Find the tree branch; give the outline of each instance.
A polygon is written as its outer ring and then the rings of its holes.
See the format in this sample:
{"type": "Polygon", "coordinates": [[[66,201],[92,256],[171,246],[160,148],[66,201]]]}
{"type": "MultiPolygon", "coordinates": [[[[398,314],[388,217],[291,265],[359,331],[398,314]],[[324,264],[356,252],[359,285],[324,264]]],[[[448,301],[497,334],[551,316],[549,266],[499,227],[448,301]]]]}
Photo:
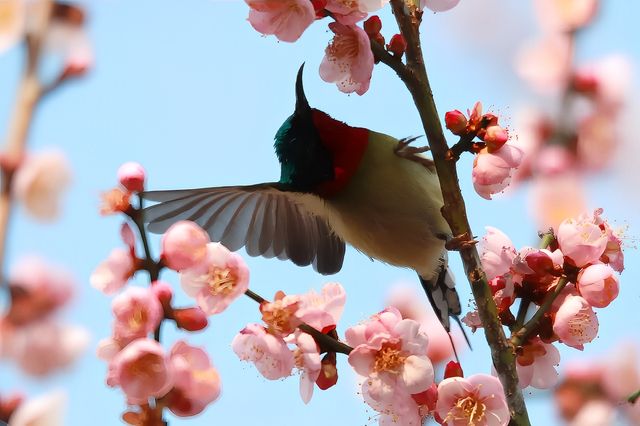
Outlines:
{"type": "MultiPolygon", "coordinates": [[[[414,2],[409,3],[405,0],[391,0],[391,6],[401,33],[407,42],[406,59],[410,73],[397,73],[410,91],[420,116],[433,156],[440,183],[444,204],[442,212],[454,235],[472,234],[468,220],[464,201],[460,190],[455,161],[447,161],[447,154],[449,150],[435,104],[423,58],[419,36],[419,29],[422,13],[414,2]]],[[[513,425],[530,425],[528,415],[518,380],[515,364],[515,355],[514,348],[507,339],[498,316],[497,309],[481,265],[477,250],[472,244],[461,248],[460,253],[484,329],[486,339],[490,347],[494,366],[504,389],[513,425]]]]}

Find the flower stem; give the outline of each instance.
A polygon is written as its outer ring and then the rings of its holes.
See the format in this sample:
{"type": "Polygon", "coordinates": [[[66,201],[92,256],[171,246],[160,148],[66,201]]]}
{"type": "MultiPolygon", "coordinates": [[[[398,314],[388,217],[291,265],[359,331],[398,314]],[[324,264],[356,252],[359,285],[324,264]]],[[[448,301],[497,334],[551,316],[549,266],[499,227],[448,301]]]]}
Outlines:
{"type": "MultiPolygon", "coordinates": [[[[12,208],[11,185],[15,170],[24,156],[26,148],[29,130],[33,121],[34,112],[42,96],[42,86],[38,76],[38,72],[43,42],[49,25],[53,4],[52,0],[42,1],[42,3],[38,9],[40,13],[34,21],[36,25],[34,29],[27,38],[26,49],[26,64],[19,84],[17,96],[8,130],[6,137],[6,144],[3,150],[3,159],[5,163],[1,170],[0,203],[0,274],[2,273],[8,235],[9,222],[12,208]]],[[[0,286],[5,284],[3,279],[0,286]]]]}
{"type": "MultiPolygon", "coordinates": [[[[447,160],[448,147],[434,100],[425,65],[419,37],[419,29],[422,13],[414,3],[409,4],[404,0],[391,0],[391,6],[401,33],[407,42],[406,59],[407,72],[397,73],[411,94],[421,119],[433,156],[444,201],[442,212],[454,235],[473,235],[468,220],[464,201],[459,185],[455,161],[447,160]]],[[[484,329],[486,339],[490,347],[494,366],[504,389],[513,425],[530,425],[515,366],[515,354],[513,346],[507,339],[497,313],[497,309],[480,262],[478,252],[474,245],[467,245],[459,250],[484,329]]]]}

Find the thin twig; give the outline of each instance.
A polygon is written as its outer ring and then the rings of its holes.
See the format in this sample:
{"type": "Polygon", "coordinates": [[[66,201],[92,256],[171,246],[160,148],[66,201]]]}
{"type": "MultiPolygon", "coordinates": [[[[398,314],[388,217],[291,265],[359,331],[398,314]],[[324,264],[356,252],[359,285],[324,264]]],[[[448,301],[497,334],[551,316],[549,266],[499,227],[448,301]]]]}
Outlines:
{"type": "MultiPolygon", "coordinates": [[[[424,62],[419,35],[419,28],[422,12],[413,1],[410,5],[404,0],[391,0],[391,6],[401,33],[407,43],[406,64],[411,73],[397,73],[411,94],[421,119],[433,156],[443,197],[444,205],[442,212],[449,225],[454,236],[466,234],[473,235],[468,220],[464,200],[460,190],[455,162],[447,161],[448,147],[436,107],[424,62]]],[[[477,249],[472,245],[468,245],[459,251],[476,303],[487,341],[490,347],[494,366],[504,389],[513,425],[530,425],[528,414],[519,384],[515,364],[515,350],[507,339],[497,313],[497,309],[481,265],[477,249]]]]}
{"type": "MultiPolygon", "coordinates": [[[[342,353],[348,355],[353,349],[353,348],[341,341],[321,332],[318,330],[305,323],[302,323],[297,327],[302,331],[312,336],[321,349],[321,352],[333,352],[342,353]]],[[[245,295],[260,304],[269,301],[251,290],[247,289],[245,295]]]]}

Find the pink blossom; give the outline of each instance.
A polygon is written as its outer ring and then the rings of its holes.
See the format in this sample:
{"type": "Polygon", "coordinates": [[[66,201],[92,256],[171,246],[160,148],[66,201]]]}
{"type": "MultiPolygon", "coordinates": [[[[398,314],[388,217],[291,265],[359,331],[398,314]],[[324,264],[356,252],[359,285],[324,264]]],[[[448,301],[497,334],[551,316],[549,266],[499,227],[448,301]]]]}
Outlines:
{"type": "Polygon", "coordinates": [[[569,32],[574,31],[586,25],[592,20],[596,13],[598,6],[599,0],[536,0],[535,3],[540,23],[547,28],[553,31],[564,32],[569,32]]]}
{"type": "Polygon", "coordinates": [[[547,389],[555,385],[558,379],[558,375],[556,368],[560,361],[560,355],[558,349],[552,345],[542,342],[539,337],[535,337],[525,344],[522,348],[517,357],[516,367],[521,389],[530,386],[539,389],[547,389]]]}
{"type": "Polygon", "coordinates": [[[553,175],[565,173],[574,166],[575,156],[565,147],[557,145],[545,145],[535,157],[536,162],[535,167],[537,172],[546,175],[553,175]]]}
{"type": "Polygon", "coordinates": [[[614,230],[608,223],[608,222],[601,217],[603,210],[598,208],[594,213],[594,223],[602,229],[607,237],[607,244],[604,252],[599,260],[610,265],[615,271],[620,272],[624,271],[624,254],[622,250],[622,238],[620,230],[614,230]]]}
{"type": "Polygon", "coordinates": [[[276,293],[273,303],[265,301],[260,304],[260,310],[263,320],[267,326],[267,331],[271,334],[283,338],[293,333],[302,322],[296,315],[299,304],[299,300],[298,296],[292,295],[286,295],[280,291],[276,293]]]}
{"type": "Polygon", "coordinates": [[[299,296],[299,303],[296,315],[299,319],[318,330],[323,331],[329,328],[334,328],[337,324],[342,314],[346,300],[346,292],[340,283],[325,283],[320,294],[312,290],[305,294],[299,296]]]}
{"type": "Polygon", "coordinates": [[[200,331],[207,327],[208,323],[206,314],[198,307],[187,308],[173,309],[173,318],[179,328],[189,331],[200,331]]]}
{"type": "Polygon", "coordinates": [[[31,398],[19,405],[10,418],[10,426],[61,426],[65,424],[64,419],[65,406],[67,405],[67,397],[65,393],[61,391],[55,391],[33,398],[31,398]]]}
{"type": "Polygon", "coordinates": [[[640,355],[637,345],[627,342],[620,345],[611,353],[606,356],[605,362],[600,363],[602,370],[603,368],[601,379],[603,387],[611,398],[617,401],[621,401],[627,398],[634,392],[640,389],[640,364],[639,366],[640,355]]]}
{"type": "Polygon", "coordinates": [[[258,324],[249,324],[235,336],[231,344],[232,348],[236,354],[241,360],[253,362],[260,373],[266,378],[270,380],[276,380],[290,375],[295,363],[294,356],[287,346],[283,339],[272,335],[266,332],[265,328],[258,324]]]}
{"type": "Polygon", "coordinates": [[[537,175],[532,184],[530,207],[530,212],[537,220],[540,229],[547,229],[551,227],[558,229],[559,224],[568,217],[574,217],[586,209],[586,198],[582,182],[582,177],[578,173],[572,172],[566,172],[561,174],[550,176],[537,175]]]}
{"type": "Polygon", "coordinates": [[[170,268],[177,271],[193,267],[204,260],[207,254],[207,244],[211,242],[208,234],[199,226],[195,223],[190,221],[179,221],[172,225],[162,237],[162,258],[165,264],[170,268]]]}
{"type": "Polygon", "coordinates": [[[144,190],[144,186],[146,174],[144,168],[139,163],[133,162],[127,162],[120,166],[117,172],[118,179],[121,185],[130,192],[140,192],[144,190]]]}
{"type": "Polygon", "coordinates": [[[127,397],[127,403],[139,405],[147,403],[150,397],[161,397],[168,393],[173,384],[173,380],[171,368],[163,348],[157,341],[145,338],[135,340],[129,344],[113,358],[109,366],[107,384],[112,387],[120,386],[127,397]]]}
{"type": "Polygon", "coordinates": [[[24,0],[9,0],[0,2],[0,55],[15,45],[24,35],[26,3],[24,0]]]}
{"type": "Polygon", "coordinates": [[[485,227],[487,233],[482,239],[480,243],[480,256],[483,269],[487,275],[487,279],[491,280],[496,277],[508,273],[511,269],[514,260],[516,256],[516,250],[508,236],[498,229],[493,227],[485,227]]]}
{"type": "Polygon", "coordinates": [[[593,426],[612,425],[617,424],[615,421],[615,407],[610,402],[602,400],[593,400],[589,401],[585,401],[585,404],[580,409],[576,415],[567,426],[593,426]]]}
{"type": "Polygon", "coordinates": [[[421,8],[427,8],[434,12],[441,12],[449,10],[457,6],[460,0],[421,0],[420,2],[421,8]]]}
{"type": "Polygon", "coordinates": [[[584,344],[592,341],[597,335],[599,323],[596,316],[591,307],[583,297],[568,295],[557,312],[553,324],[553,330],[563,343],[576,349],[583,350],[584,344]]]}
{"type": "Polygon", "coordinates": [[[248,20],[251,25],[259,32],[266,35],[275,35],[279,40],[287,42],[295,42],[310,25],[314,22],[316,15],[311,1],[305,0],[244,0],[250,8],[248,20]]]}
{"type": "Polygon", "coordinates": [[[592,307],[603,308],[607,306],[618,296],[619,290],[619,281],[614,271],[610,266],[603,264],[593,264],[582,270],[578,276],[577,283],[577,287],[580,294],[592,307]]]}
{"type": "Polygon", "coordinates": [[[506,144],[496,151],[491,154],[487,148],[482,149],[474,159],[472,178],[476,192],[485,199],[491,199],[491,195],[503,191],[509,184],[513,170],[518,167],[522,159],[522,150],[510,144],[506,144]]]}
{"type": "Polygon", "coordinates": [[[578,134],[577,155],[582,168],[599,171],[608,166],[611,162],[618,146],[621,138],[619,134],[619,124],[611,112],[597,110],[581,119],[577,130],[578,134]]]}
{"type": "Polygon", "coordinates": [[[249,271],[243,259],[237,254],[231,252],[220,243],[208,243],[205,259],[193,267],[180,271],[180,276],[182,288],[189,296],[194,298],[202,310],[209,316],[224,311],[231,302],[240,296],[248,289],[249,277],[249,271]]]}
{"type": "Polygon", "coordinates": [[[381,334],[387,336],[402,319],[402,315],[400,314],[399,310],[394,307],[387,307],[387,308],[371,317],[365,322],[356,325],[349,328],[345,331],[345,336],[347,343],[353,347],[363,344],[367,344],[373,338],[381,334]]]}
{"type": "Polygon", "coordinates": [[[452,426],[505,426],[509,423],[510,417],[509,412],[501,383],[496,377],[484,374],[477,374],[467,378],[454,377],[443,380],[438,386],[438,399],[435,412],[443,419],[443,423],[452,426]]]}
{"type": "Polygon", "coordinates": [[[12,190],[14,195],[34,218],[45,221],[54,220],[59,216],[61,197],[68,187],[71,181],[71,174],[67,160],[62,152],[52,150],[33,154],[27,157],[18,169],[12,181],[12,190]]]}
{"type": "Polygon", "coordinates": [[[357,373],[367,378],[369,396],[375,401],[384,402],[390,402],[398,391],[407,394],[419,393],[428,389],[433,382],[434,376],[433,366],[426,354],[428,341],[427,335],[420,331],[420,326],[416,321],[407,319],[403,320],[399,316],[383,325],[378,317],[374,317],[364,324],[365,328],[363,335],[368,337],[366,341],[357,345],[350,338],[351,334],[347,331],[347,342],[355,347],[349,355],[348,361],[357,373]],[[384,326],[386,330],[381,330],[380,325],[384,326]]]}
{"type": "Polygon", "coordinates": [[[132,256],[130,250],[121,248],[117,248],[112,250],[108,258],[99,265],[93,272],[90,277],[90,282],[92,286],[105,294],[110,295],[115,293],[122,288],[133,275],[135,271],[135,260],[132,256]]]}
{"type": "Polygon", "coordinates": [[[9,288],[11,295],[11,302],[9,310],[6,314],[6,320],[15,325],[19,325],[43,318],[58,309],[69,301],[73,293],[74,280],[68,271],[53,265],[49,265],[43,260],[37,257],[24,257],[12,269],[9,279],[9,288]]]}
{"type": "Polygon", "coordinates": [[[155,330],[158,326],[163,316],[163,310],[160,303],[151,289],[147,287],[135,287],[131,286],[115,298],[112,303],[112,310],[115,318],[114,329],[114,336],[121,341],[123,345],[135,339],[144,337],[155,330]]]}
{"type": "Polygon", "coordinates": [[[170,394],[168,407],[175,414],[183,417],[196,415],[205,409],[207,405],[213,402],[219,397],[221,390],[221,383],[219,375],[206,353],[203,349],[191,346],[183,341],[178,341],[173,346],[170,353],[170,361],[173,371],[174,387],[170,394]]]}
{"type": "Polygon", "coordinates": [[[629,58],[620,54],[614,54],[602,58],[596,62],[585,66],[578,70],[575,78],[591,80],[595,85],[595,94],[597,98],[598,106],[604,112],[616,112],[618,108],[624,104],[628,96],[633,76],[632,64],[629,58]]]}
{"type": "Polygon", "coordinates": [[[547,34],[544,38],[530,42],[522,47],[516,58],[515,68],[520,77],[541,93],[553,93],[563,88],[566,83],[569,76],[570,66],[570,44],[569,39],[565,34],[547,34]]]}
{"type": "Polygon", "coordinates": [[[331,12],[333,17],[342,24],[347,25],[352,25],[366,17],[367,13],[361,10],[360,7],[361,0],[328,0],[325,9],[331,12]]]}
{"type": "Polygon", "coordinates": [[[583,216],[576,219],[567,219],[560,224],[557,231],[557,238],[560,248],[565,256],[569,257],[577,267],[582,267],[590,263],[596,262],[604,252],[607,245],[607,236],[597,225],[593,223],[593,219],[583,216]]]}
{"type": "Polygon", "coordinates": [[[303,401],[306,405],[311,399],[313,392],[315,383],[319,376],[322,368],[320,355],[318,347],[313,337],[306,333],[296,332],[294,343],[298,346],[294,352],[295,364],[301,373],[300,378],[300,394],[303,401]]]}
{"type": "Polygon", "coordinates": [[[329,46],[325,50],[325,55],[320,66],[320,75],[323,80],[330,83],[335,82],[339,90],[345,93],[355,92],[359,95],[363,95],[368,90],[373,71],[374,59],[369,38],[364,30],[354,25],[344,25],[338,22],[332,22],[328,26],[335,35],[329,46]]]}
{"type": "MultiPolygon", "coordinates": [[[[359,8],[362,12],[371,13],[375,12],[384,7],[390,0],[357,0],[359,8]]],[[[345,0],[347,1],[351,1],[353,0],[345,0]]]]}
{"type": "Polygon", "coordinates": [[[70,365],[83,353],[90,340],[88,332],[80,327],[63,325],[49,320],[42,320],[23,327],[13,329],[11,333],[5,334],[4,338],[8,353],[4,354],[13,358],[26,373],[35,376],[43,376],[70,365]]]}
{"type": "Polygon", "coordinates": [[[420,411],[420,407],[411,395],[399,391],[394,394],[392,400],[388,401],[377,401],[371,397],[372,392],[370,388],[371,384],[367,379],[362,383],[362,395],[365,402],[375,410],[380,413],[378,425],[383,426],[423,426],[423,417],[420,411]]]}

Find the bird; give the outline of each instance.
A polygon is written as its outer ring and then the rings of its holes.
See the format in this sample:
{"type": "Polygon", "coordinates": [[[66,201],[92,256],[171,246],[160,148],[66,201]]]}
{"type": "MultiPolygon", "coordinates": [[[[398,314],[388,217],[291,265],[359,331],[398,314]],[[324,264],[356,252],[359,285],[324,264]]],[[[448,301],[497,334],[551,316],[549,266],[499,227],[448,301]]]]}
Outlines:
{"type": "Polygon", "coordinates": [[[417,274],[430,303],[446,331],[450,332],[450,317],[459,322],[461,307],[453,276],[449,269],[445,243],[452,238],[450,227],[441,214],[443,201],[433,161],[420,153],[426,150],[408,145],[417,138],[399,139],[364,128],[350,126],[309,105],[303,86],[303,63],[297,74],[295,89],[296,100],[293,114],[287,118],[276,133],[274,146],[281,168],[279,181],[242,186],[230,186],[175,190],[147,191],[141,194],[144,199],[158,203],[143,209],[143,216],[150,232],[163,233],[178,220],[192,220],[207,231],[213,241],[219,241],[232,251],[244,247],[248,255],[289,260],[300,266],[312,265],[317,272],[327,275],[337,273],[343,265],[346,243],[370,257],[394,266],[413,269],[417,274]]]}

